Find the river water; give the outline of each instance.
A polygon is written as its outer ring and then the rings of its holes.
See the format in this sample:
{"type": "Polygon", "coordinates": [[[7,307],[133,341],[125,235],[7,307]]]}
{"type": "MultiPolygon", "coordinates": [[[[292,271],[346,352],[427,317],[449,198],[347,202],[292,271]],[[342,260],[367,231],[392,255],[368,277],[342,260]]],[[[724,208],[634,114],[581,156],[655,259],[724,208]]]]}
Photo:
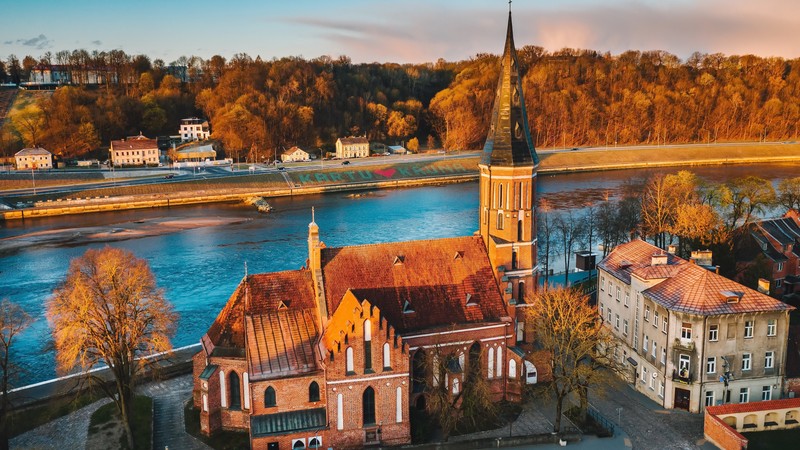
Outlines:
{"type": "MultiPolygon", "coordinates": [[[[184,219],[220,217],[242,219],[236,223],[220,226],[204,227],[116,242],[110,244],[133,251],[139,257],[147,259],[160,285],[180,316],[177,333],[173,340],[174,347],[196,343],[214,319],[247,270],[251,273],[296,269],[304,265],[307,255],[307,227],[314,206],[322,240],[330,247],[394,241],[448,237],[472,234],[477,228],[477,182],[452,185],[378,191],[357,198],[342,193],[274,199],[270,201],[276,210],[265,215],[241,205],[219,204],[58,217],[0,223],[0,239],[41,231],[63,229],[77,229],[167,217],[184,219]]],[[[98,248],[108,244],[98,242],[86,242],[75,245],[54,243],[26,248],[0,258],[0,297],[19,303],[36,321],[14,342],[15,357],[26,372],[20,385],[55,377],[54,356],[50,346],[50,332],[44,313],[44,304],[56,286],[63,280],[71,258],[81,255],[88,248],[98,248]]],[[[538,197],[548,199],[557,210],[580,208],[603,199],[607,195],[617,197],[624,189],[635,188],[654,172],[673,172],[677,169],[654,169],[543,176],[538,180],[538,197]]],[[[745,175],[756,175],[778,181],[785,178],[800,176],[800,165],[756,165],[695,168],[693,172],[710,181],[719,182],[745,175]]]]}

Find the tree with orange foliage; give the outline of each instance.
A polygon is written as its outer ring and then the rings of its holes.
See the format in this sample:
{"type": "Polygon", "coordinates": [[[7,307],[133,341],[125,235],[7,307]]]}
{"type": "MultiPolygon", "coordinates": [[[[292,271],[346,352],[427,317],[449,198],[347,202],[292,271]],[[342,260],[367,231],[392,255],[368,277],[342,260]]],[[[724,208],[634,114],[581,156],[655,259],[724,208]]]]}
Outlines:
{"type": "Polygon", "coordinates": [[[4,298],[0,303],[0,405],[0,449],[5,450],[9,448],[9,414],[12,407],[8,394],[10,388],[18,373],[18,368],[14,363],[12,349],[15,338],[27,328],[34,320],[18,305],[4,298]]]}
{"type": "Polygon", "coordinates": [[[90,383],[95,383],[115,402],[125,428],[129,448],[134,448],[130,424],[134,389],[138,377],[152,362],[138,357],[171,349],[170,338],[174,333],[177,315],[158,287],[146,261],[125,250],[109,247],[98,250],[90,249],[83,255],[72,260],[64,281],[55,291],[47,306],[47,316],[53,329],[58,371],[64,373],[79,367],[90,383]],[[88,374],[90,369],[103,364],[107,365],[113,377],[113,384],[109,384],[95,375],[88,374]]]}

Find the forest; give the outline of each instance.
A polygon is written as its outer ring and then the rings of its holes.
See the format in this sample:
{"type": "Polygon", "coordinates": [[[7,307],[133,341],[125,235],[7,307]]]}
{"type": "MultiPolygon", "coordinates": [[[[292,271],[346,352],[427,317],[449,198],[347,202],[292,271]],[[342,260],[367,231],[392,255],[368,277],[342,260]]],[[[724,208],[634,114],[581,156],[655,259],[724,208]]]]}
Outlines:
{"type": "MultiPolygon", "coordinates": [[[[0,154],[7,156],[26,146],[41,146],[64,158],[79,157],[108,147],[110,140],[142,133],[150,137],[176,134],[180,118],[195,116],[209,118],[213,136],[224,155],[259,160],[295,145],[312,151],[331,148],[338,136],[365,135],[372,141],[453,150],[474,150],[483,146],[499,70],[499,56],[481,53],[466,61],[417,64],[354,64],[348,57],[283,58],[266,61],[239,53],[228,60],[216,54],[208,60],[193,55],[168,64],[144,55],[128,55],[119,50],[104,52],[77,50],[20,59],[13,55],[0,62],[0,82],[27,81],[32,71],[55,65],[68,68],[74,82],[9,113],[0,131],[0,154]],[[105,83],[88,86],[78,83],[90,69],[108,72],[105,83]]],[[[664,51],[630,51],[617,55],[569,48],[551,52],[532,45],[517,50],[527,108],[535,147],[559,147],[735,141],[795,140],[800,132],[800,59],[695,53],[685,61],[664,51]]]]}

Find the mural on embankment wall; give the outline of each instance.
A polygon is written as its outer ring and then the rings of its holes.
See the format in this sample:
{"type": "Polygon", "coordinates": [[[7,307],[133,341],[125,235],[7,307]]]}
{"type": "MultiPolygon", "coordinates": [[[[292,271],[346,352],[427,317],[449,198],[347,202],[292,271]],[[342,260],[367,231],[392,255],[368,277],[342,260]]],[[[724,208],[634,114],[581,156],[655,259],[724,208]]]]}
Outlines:
{"type": "Polygon", "coordinates": [[[288,174],[296,186],[315,186],[333,184],[381,181],[446,176],[472,174],[477,173],[477,168],[463,162],[458,162],[436,161],[438,162],[397,165],[378,168],[325,170],[293,173],[288,174]]]}

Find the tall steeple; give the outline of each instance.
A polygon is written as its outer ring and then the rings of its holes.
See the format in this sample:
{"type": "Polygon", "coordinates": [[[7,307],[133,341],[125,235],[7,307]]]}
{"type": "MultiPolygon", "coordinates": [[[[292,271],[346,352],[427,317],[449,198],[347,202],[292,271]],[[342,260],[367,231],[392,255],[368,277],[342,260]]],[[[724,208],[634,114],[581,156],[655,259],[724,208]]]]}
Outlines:
{"type": "MultiPolygon", "coordinates": [[[[514,316],[514,305],[526,304],[526,299],[538,286],[537,243],[535,213],[537,168],[539,161],[531,138],[513,36],[512,18],[509,10],[507,32],[499,79],[487,138],[479,164],[480,176],[480,233],[486,245],[492,267],[499,284],[504,291],[510,314],[514,316]]],[[[524,340],[524,324],[517,320],[518,340],[524,340]]]]}
{"type": "Polygon", "coordinates": [[[481,160],[481,164],[490,165],[513,166],[538,166],[539,160],[534,148],[529,128],[513,35],[512,17],[509,9],[507,30],[504,51],[501,61],[501,72],[496,91],[493,110],[490,125],[481,160]]]}

